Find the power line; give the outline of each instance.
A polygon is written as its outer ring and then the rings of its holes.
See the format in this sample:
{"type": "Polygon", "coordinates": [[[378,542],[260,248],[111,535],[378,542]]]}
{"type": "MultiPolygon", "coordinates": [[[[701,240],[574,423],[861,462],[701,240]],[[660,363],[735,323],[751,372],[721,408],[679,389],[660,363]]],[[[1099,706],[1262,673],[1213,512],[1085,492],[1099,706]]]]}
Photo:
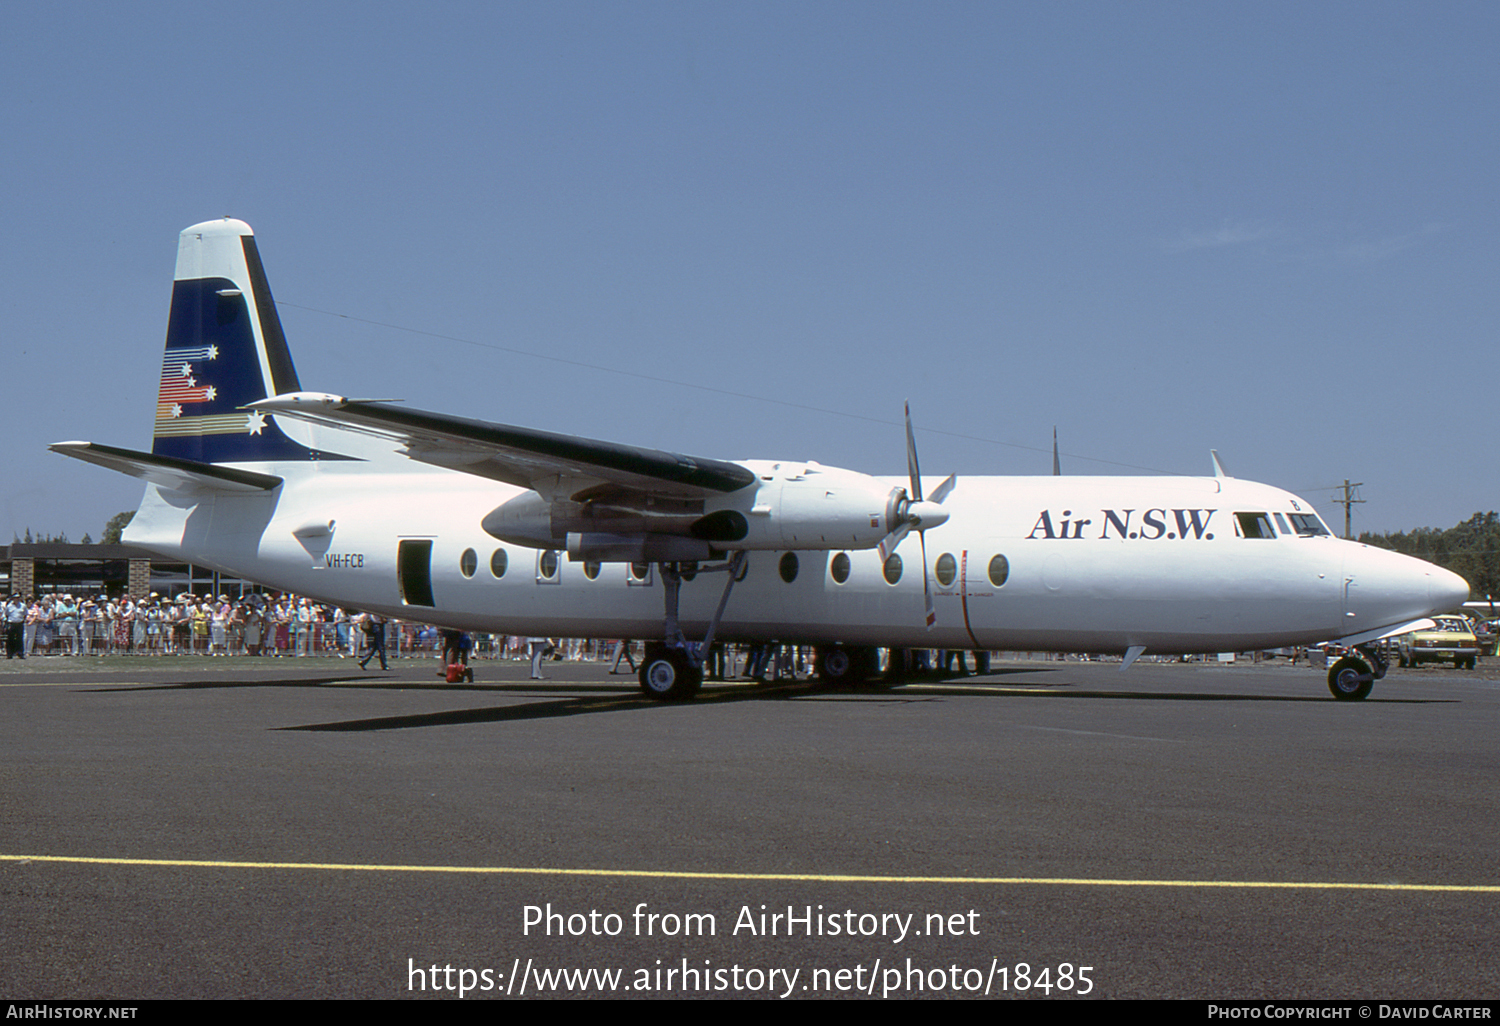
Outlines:
{"type": "MultiPolygon", "coordinates": [[[[567,366],[623,376],[654,383],[684,388],[891,427],[904,427],[904,423],[891,420],[669,378],[492,343],[325,310],[276,299],[276,305],[382,328],[560,364],[567,366]]],[[[1053,450],[927,427],[918,429],[930,434],[1033,452],[1048,453],[1053,450]]],[[[1065,455],[1073,459],[1169,476],[1186,476],[1165,470],[1069,453],[1065,455]]]]}

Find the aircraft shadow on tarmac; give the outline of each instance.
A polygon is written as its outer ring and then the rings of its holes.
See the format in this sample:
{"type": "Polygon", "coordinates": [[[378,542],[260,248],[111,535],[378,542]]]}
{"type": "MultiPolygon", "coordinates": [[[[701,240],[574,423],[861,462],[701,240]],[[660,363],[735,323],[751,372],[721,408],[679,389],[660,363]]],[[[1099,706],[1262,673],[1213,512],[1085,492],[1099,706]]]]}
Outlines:
{"type": "MultiPolygon", "coordinates": [[[[814,680],[763,684],[707,682],[696,698],[686,703],[661,702],[646,697],[631,683],[548,682],[523,681],[473,684],[452,684],[344,675],[237,680],[215,679],[87,688],[92,693],[259,688],[320,688],[332,685],[341,689],[417,691],[445,694],[467,692],[539,697],[547,700],[516,705],[439,711],[281,727],[272,729],[307,731],[373,731],[556,718],[599,713],[676,709],[728,703],[796,700],[801,701],[923,702],[958,697],[973,699],[1051,698],[1191,702],[1329,703],[1335,700],[1328,696],[1099,689],[1081,689],[1066,681],[1003,682],[996,677],[1066,672],[1064,667],[997,669],[980,676],[892,678],[860,685],[830,685],[814,680]]],[[[1364,704],[1433,704],[1454,699],[1370,698],[1364,704]]]]}
{"type": "MultiPolygon", "coordinates": [[[[443,692],[466,691],[533,695],[560,686],[570,696],[519,705],[441,711],[283,727],[274,729],[306,731],[371,731],[556,718],[601,713],[692,708],[718,704],[763,701],[866,701],[912,703],[955,697],[998,699],[1021,698],[1052,698],[1197,702],[1331,703],[1334,698],[1316,695],[1298,696],[1256,694],[1075,689],[1068,683],[1005,684],[988,682],[1002,673],[990,673],[987,677],[886,681],[871,685],[835,686],[803,681],[753,686],[742,684],[707,684],[694,700],[684,703],[665,703],[647,698],[628,685],[506,683],[490,685],[437,685],[443,692]]],[[[1429,704],[1454,700],[1390,698],[1370,700],[1382,704],[1429,704]]],[[[409,689],[414,685],[391,683],[378,686],[409,689]]],[[[1033,673],[1057,671],[1004,671],[1033,673]]]]}

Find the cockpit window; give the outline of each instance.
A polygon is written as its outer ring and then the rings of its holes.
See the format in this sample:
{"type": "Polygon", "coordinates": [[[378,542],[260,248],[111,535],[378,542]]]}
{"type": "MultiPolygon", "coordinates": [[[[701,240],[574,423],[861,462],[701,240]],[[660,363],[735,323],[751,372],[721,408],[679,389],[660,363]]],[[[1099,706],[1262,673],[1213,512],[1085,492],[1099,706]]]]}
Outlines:
{"type": "Polygon", "coordinates": [[[1258,512],[1239,512],[1234,514],[1241,536],[1247,538],[1275,538],[1275,533],[1271,525],[1270,517],[1266,513],[1258,512]]]}
{"type": "Polygon", "coordinates": [[[1317,516],[1312,514],[1301,514],[1293,513],[1288,516],[1297,534],[1302,537],[1328,536],[1330,533],[1317,516]]]}
{"type": "Polygon", "coordinates": [[[1282,513],[1274,511],[1273,515],[1276,521],[1279,532],[1283,535],[1290,535],[1292,532],[1288,525],[1287,521],[1282,513]]]}

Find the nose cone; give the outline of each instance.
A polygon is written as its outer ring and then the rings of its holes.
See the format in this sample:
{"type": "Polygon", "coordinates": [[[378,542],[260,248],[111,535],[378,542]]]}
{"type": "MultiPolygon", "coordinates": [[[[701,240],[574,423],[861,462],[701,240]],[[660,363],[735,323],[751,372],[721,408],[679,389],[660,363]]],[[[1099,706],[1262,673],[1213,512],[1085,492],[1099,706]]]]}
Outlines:
{"type": "Polygon", "coordinates": [[[1432,613],[1448,612],[1458,609],[1470,598],[1471,590],[1470,585],[1462,576],[1442,568],[1427,564],[1430,568],[1429,573],[1429,591],[1432,613]]]}
{"type": "Polygon", "coordinates": [[[1470,597],[1469,585],[1462,577],[1428,562],[1383,549],[1359,545],[1346,551],[1344,563],[1344,625],[1349,633],[1389,626],[1457,609],[1470,597]]]}

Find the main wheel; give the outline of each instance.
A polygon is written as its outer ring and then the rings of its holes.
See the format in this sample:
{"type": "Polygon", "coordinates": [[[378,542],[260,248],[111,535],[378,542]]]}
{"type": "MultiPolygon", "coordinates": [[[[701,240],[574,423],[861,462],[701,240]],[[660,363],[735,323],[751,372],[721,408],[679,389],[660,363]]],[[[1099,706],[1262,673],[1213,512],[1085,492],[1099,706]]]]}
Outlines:
{"type": "Polygon", "coordinates": [[[1347,656],[1338,660],[1329,671],[1328,676],[1329,689],[1336,699],[1348,701],[1363,700],[1368,696],[1373,686],[1372,669],[1361,660],[1347,656]]]}
{"type": "Polygon", "coordinates": [[[816,653],[816,665],[819,676],[826,684],[843,685],[853,685],[867,680],[878,673],[879,656],[877,649],[866,647],[848,647],[840,645],[819,646],[816,653]]]}
{"type": "Polygon", "coordinates": [[[639,682],[643,691],[648,697],[659,700],[684,700],[693,697],[700,688],[702,677],[701,670],[693,666],[684,650],[653,646],[648,650],[639,670],[639,682]]]}
{"type": "Polygon", "coordinates": [[[854,662],[848,649],[842,646],[835,645],[831,646],[820,646],[816,653],[818,675],[826,684],[847,684],[854,680],[854,662]]]}

